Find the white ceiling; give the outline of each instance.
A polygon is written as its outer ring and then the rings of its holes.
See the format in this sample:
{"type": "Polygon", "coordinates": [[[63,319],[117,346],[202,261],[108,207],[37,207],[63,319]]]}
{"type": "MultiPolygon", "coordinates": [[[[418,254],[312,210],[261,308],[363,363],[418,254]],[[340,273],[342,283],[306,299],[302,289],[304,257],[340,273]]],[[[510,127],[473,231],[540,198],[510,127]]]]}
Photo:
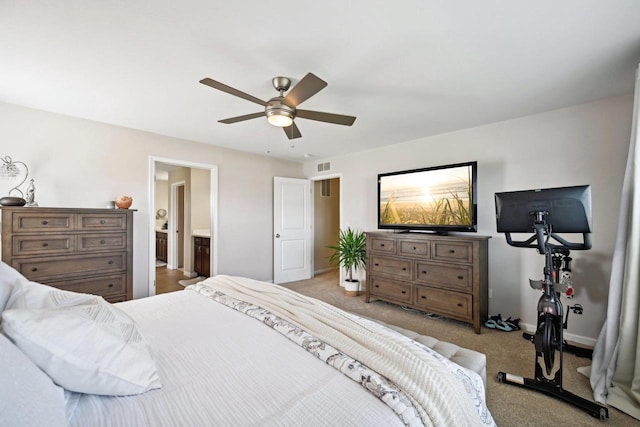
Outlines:
{"type": "Polygon", "coordinates": [[[387,145],[632,92],[636,65],[640,60],[640,1],[634,0],[407,0],[397,1],[345,0],[297,1],[133,0],[0,0],[0,101],[6,102],[216,145],[283,158],[303,160],[305,152],[319,158],[387,145]],[[262,111],[260,106],[198,83],[206,76],[265,100],[277,95],[270,82],[278,74],[292,78],[294,84],[309,71],[327,81],[329,86],[305,102],[300,108],[358,116],[354,126],[348,127],[300,119],[296,121],[303,137],[292,142],[262,118],[229,125],[221,124],[217,120],[262,111]]]}

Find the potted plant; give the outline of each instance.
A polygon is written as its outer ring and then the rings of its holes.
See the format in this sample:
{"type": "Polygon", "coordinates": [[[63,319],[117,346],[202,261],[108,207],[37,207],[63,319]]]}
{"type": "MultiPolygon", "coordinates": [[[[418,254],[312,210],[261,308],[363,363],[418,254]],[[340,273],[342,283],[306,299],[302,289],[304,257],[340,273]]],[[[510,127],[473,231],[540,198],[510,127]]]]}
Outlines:
{"type": "Polygon", "coordinates": [[[327,246],[334,251],[330,256],[328,260],[332,263],[337,263],[347,271],[347,277],[344,283],[345,290],[345,294],[349,296],[357,296],[360,288],[360,282],[356,277],[355,280],[353,274],[359,268],[365,267],[366,261],[366,236],[364,232],[354,230],[349,227],[345,230],[340,230],[338,242],[338,245],[327,246]]]}

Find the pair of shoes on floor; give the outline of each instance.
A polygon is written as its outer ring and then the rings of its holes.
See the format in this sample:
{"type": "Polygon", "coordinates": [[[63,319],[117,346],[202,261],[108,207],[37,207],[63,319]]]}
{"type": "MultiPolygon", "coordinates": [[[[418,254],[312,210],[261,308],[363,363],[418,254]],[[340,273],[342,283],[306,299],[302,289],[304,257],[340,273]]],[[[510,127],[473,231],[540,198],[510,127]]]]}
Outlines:
{"type": "Polygon", "coordinates": [[[520,319],[513,319],[510,317],[504,321],[502,318],[500,313],[496,316],[490,316],[488,320],[485,322],[484,326],[491,329],[498,329],[503,331],[510,332],[514,330],[521,330],[519,323],[520,319]]]}

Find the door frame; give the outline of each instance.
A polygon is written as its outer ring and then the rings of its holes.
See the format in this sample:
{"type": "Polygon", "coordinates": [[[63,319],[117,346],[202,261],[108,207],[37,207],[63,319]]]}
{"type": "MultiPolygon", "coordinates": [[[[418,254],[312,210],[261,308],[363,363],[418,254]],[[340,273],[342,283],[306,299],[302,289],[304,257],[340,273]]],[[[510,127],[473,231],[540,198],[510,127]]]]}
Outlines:
{"type": "Polygon", "coordinates": [[[211,249],[210,253],[211,275],[216,275],[218,270],[218,200],[218,165],[194,162],[180,159],[160,157],[158,156],[149,156],[148,219],[148,244],[149,250],[147,254],[149,258],[148,267],[148,293],[150,297],[156,294],[155,279],[155,254],[156,250],[155,241],[156,220],[155,201],[155,189],[156,163],[164,163],[177,166],[209,170],[210,172],[210,211],[211,249]]]}
{"type": "Polygon", "coordinates": [[[171,212],[176,213],[178,212],[179,199],[179,187],[183,187],[183,205],[182,232],[180,236],[176,236],[178,228],[178,214],[171,215],[168,228],[168,262],[167,268],[172,269],[179,269],[179,239],[176,237],[181,237],[183,242],[183,272],[188,273],[185,271],[184,260],[184,238],[185,234],[184,225],[184,189],[187,183],[183,180],[171,184],[170,191],[170,198],[169,202],[171,207],[171,212]]]}

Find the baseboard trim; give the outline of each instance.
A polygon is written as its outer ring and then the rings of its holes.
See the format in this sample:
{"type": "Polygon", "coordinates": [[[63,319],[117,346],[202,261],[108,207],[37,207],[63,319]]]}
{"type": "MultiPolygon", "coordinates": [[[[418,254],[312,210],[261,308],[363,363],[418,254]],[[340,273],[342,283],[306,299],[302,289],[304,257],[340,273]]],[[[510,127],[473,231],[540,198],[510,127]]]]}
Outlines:
{"type": "Polygon", "coordinates": [[[332,271],[336,270],[335,269],[335,268],[330,267],[328,268],[321,269],[317,270],[314,270],[314,275],[317,275],[332,271]]]}

